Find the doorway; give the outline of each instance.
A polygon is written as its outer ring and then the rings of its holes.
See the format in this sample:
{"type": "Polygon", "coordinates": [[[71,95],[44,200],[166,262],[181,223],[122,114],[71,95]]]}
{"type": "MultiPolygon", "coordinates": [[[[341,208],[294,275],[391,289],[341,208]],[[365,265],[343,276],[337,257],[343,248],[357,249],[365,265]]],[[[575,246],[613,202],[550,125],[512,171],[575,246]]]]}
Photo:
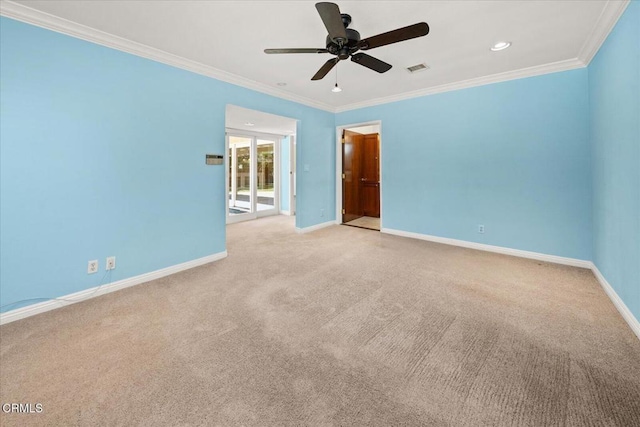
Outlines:
{"type": "Polygon", "coordinates": [[[291,184],[291,176],[295,177],[290,168],[291,144],[295,139],[297,120],[227,104],[225,117],[226,131],[226,153],[225,158],[227,195],[226,200],[226,223],[233,223],[282,213],[290,216],[291,184]]]}
{"type": "Polygon", "coordinates": [[[260,216],[277,214],[278,186],[278,175],[276,171],[276,162],[278,151],[278,138],[271,136],[261,136],[241,133],[237,131],[229,131],[227,135],[228,151],[228,210],[229,222],[235,222],[250,219],[254,219],[260,216]]]}
{"type": "Polygon", "coordinates": [[[337,218],[341,219],[340,223],[345,225],[375,230],[381,230],[381,196],[380,161],[381,153],[380,122],[371,124],[344,126],[338,128],[338,139],[339,145],[338,156],[339,186],[341,191],[336,191],[339,196],[337,218]]]}

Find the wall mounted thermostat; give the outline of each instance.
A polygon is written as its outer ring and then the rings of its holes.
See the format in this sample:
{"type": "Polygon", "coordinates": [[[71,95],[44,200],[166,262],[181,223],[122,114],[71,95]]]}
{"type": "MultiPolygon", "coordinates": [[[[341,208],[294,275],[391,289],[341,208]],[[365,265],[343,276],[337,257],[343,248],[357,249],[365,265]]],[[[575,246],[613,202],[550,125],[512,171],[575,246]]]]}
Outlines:
{"type": "Polygon", "coordinates": [[[220,155],[206,154],[206,165],[221,165],[224,163],[224,159],[222,155],[220,155]]]}

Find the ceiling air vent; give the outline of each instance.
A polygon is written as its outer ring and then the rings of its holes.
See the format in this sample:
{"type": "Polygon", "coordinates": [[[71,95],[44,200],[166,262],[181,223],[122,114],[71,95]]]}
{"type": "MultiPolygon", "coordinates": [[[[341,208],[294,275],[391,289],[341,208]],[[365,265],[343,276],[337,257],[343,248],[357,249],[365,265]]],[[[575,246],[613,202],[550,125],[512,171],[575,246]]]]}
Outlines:
{"type": "Polygon", "coordinates": [[[407,70],[411,73],[415,73],[421,71],[423,71],[429,69],[429,68],[425,63],[421,63],[413,66],[407,67],[407,70]]]}

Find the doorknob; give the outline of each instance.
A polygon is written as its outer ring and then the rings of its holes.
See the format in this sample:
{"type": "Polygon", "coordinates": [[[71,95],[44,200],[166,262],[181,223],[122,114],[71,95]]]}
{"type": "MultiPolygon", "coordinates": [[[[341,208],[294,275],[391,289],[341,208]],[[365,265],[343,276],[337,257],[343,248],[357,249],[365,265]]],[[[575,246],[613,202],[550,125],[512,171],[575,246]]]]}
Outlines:
{"type": "Polygon", "coordinates": [[[367,181],[367,179],[365,178],[361,178],[362,183],[363,182],[367,181]]]}

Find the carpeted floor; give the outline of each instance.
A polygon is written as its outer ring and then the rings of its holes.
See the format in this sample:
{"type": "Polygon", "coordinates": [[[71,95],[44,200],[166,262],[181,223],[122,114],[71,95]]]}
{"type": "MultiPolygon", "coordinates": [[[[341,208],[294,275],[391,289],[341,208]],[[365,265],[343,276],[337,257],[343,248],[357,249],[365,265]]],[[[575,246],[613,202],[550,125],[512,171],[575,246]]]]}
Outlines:
{"type": "Polygon", "coordinates": [[[398,237],[345,226],[335,226],[302,235],[294,233],[293,217],[274,217],[228,226],[228,259],[0,327],[1,402],[42,403],[43,414],[0,415],[2,426],[69,425],[346,426],[453,426],[640,425],[640,343],[614,308],[590,271],[398,237]]]}

